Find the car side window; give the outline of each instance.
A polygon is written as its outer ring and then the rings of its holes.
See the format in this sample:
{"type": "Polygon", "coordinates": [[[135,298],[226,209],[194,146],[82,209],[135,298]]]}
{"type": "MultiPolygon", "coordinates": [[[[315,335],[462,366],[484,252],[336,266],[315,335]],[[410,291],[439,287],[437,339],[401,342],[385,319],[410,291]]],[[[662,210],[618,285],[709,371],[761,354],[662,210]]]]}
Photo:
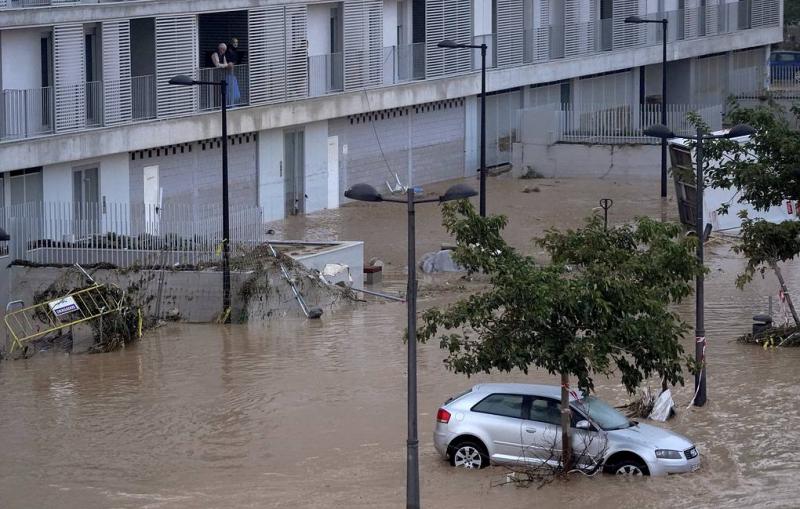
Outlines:
{"type": "Polygon", "coordinates": [[[541,422],[556,425],[560,425],[561,419],[561,414],[558,401],[552,399],[540,397],[532,397],[529,413],[529,420],[541,422]]]}
{"type": "Polygon", "coordinates": [[[472,407],[472,411],[508,417],[518,418],[522,418],[523,395],[505,394],[491,394],[472,407]]]}

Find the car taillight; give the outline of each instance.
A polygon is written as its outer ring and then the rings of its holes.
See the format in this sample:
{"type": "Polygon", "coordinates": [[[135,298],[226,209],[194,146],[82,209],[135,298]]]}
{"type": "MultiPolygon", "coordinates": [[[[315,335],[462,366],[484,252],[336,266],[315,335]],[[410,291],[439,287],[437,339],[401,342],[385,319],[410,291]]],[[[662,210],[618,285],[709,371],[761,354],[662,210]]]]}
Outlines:
{"type": "Polygon", "coordinates": [[[437,413],[437,422],[444,423],[448,423],[450,419],[451,415],[448,411],[442,408],[440,408],[437,413]]]}

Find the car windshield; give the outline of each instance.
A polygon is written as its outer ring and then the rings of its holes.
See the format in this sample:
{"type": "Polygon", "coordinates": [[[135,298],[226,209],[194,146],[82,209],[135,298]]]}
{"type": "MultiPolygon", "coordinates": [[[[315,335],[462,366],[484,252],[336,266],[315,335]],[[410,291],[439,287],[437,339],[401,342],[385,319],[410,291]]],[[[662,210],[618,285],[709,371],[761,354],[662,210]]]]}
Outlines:
{"type": "Polygon", "coordinates": [[[611,406],[599,399],[593,396],[588,396],[578,402],[578,406],[598,425],[605,430],[616,430],[630,427],[636,425],[624,415],[611,406]]]}

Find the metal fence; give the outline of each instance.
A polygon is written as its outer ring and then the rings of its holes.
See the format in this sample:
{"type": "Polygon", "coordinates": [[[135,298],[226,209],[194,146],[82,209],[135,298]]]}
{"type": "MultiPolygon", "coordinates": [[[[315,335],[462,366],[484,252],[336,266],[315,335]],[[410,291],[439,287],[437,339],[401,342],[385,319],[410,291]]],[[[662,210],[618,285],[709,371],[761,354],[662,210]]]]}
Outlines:
{"type": "MultiPolygon", "coordinates": [[[[122,268],[134,265],[193,265],[218,261],[221,257],[222,235],[222,208],[218,205],[171,204],[160,207],[154,204],[69,203],[34,202],[0,208],[0,221],[11,237],[9,253],[13,259],[45,264],[108,263],[122,268]]],[[[262,210],[257,207],[244,207],[232,206],[230,210],[230,238],[232,256],[240,255],[266,239],[262,210]]]]}
{"type": "Polygon", "coordinates": [[[42,135],[54,132],[54,92],[53,87],[19,90],[2,90],[0,105],[0,140],[10,140],[42,135]]]}
{"type": "MultiPolygon", "coordinates": [[[[661,124],[661,106],[657,104],[636,106],[626,105],[613,106],[606,104],[555,104],[520,110],[517,115],[517,124],[515,140],[525,142],[534,139],[546,139],[548,143],[566,142],[607,144],[660,143],[659,139],[644,136],[643,130],[652,125],[661,124]]],[[[677,136],[691,134],[695,129],[688,119],[690,111],[698,114],[711,130],[722,129],[722,105],[702,106],[672,104],[667,106],[667,124],[677,136]]]]}
{"type": "Polygon", "coordinates": [[[343,87],[344,65],[342,52],[327,54],[308,56],[309,95],[314,97],[342,91],[343,87]]]}

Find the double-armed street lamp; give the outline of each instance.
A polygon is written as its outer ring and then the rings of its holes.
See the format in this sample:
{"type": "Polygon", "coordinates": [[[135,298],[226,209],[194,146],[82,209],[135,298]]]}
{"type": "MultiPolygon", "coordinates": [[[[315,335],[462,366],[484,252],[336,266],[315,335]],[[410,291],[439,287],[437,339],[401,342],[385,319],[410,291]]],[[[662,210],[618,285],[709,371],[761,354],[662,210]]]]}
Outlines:
{"type": "Polygon", "coordinates": [[[222,190],[223,228],[223,310],[224,323],[230,323],[231,292],[230,287],[230,246],[229,213],[228,170],[227,131],[227,82],[224,78],[217,81],[198,81],[184,75],[177,75],[169,80],[169,84],[184,86],[204,86],[217,87],[220,93],[221,105],[222,138],[221,142],[222,150],[222,190]]]}
{"type": "Polygon", "coordinates": [[[479,212],[481,217],[486,217],[486,180],[487,176],[486,161],[486,58],[488,46],[484,43],[480,44],[465,44],[457,43],[451,40],[445,40],[440,42],[437,46],[441,48],[454,49],[462,49],[464,48],[481,50],[481,95],[480,134],[480,167],[479,174],[480,178],[479,195],[479,212]]]}
{"type": "MultiPolygon", "coordinates": [[[[756,132],[752,127],[746,124],[739,124],[722,134],[708,134],[701,128],[697,128],[696,136],[689,136],[684,138],[696,140],[696,153],[695,232],[697,236],[697,260],[702,266],[704,258],[704,243],[705,239],[703,202],[704,178],[703,141],[725,138],[737,138],[751,135],[756,132]]],[[[706,362],[705,355],[706,341],[704,325],[704,274],[700,271],[696,278],[696,315],[695,338],[695,359],[700,369],[695,376],[695,395],[693,402],[695,406],[703,406],[706,401],[706,362]]],[[[645,135],[660,138],[665,142],[669,138],[677,137],[666,125],[661,124],[649,127],[643,131],[645,135]]]]}
{"type": "MultiPolygon", "coordinates": [[[[667,37],[668,19],[648,19],[637,16],[630,16],[624,19],[624,23],[637,24],[662,24],[662,90],[661,121],[662,125],[668,125],[667,116],[667,37]]],[[[661,148],[661,197],[666,199],[667,193],[667,144],[666,139],[662,139],[661,148]]]]}
{"type": "Polygon", "coordinates": [[[407,313],[408,343],[407,417],[408,421],[407,454],[406,505],[407,509],[420,509],[417,419],[416,323],[416,301],[417,291],[415,245],[415,205],[420,203],[445,202],[469,198],[477,194],[472,188],[464,184],[458,184],[451,187],[442,195],[434,198],[416,198],[412,187],[408,189],[406,199],[400,199],[382,196],[372,185],[359,183],[345,191],[344,196],[350,199],[368,202],[390,202],[407,204],[408,218],[408,252],[407,313]]]}

